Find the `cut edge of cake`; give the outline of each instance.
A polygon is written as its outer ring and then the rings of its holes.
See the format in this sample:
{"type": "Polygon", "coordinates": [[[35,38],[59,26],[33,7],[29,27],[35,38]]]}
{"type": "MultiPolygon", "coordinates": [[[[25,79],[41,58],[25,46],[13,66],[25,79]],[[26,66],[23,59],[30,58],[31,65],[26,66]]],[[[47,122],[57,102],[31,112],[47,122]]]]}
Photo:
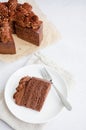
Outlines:
{"type": "Polygon", "coordinates": [[[15,45],[10,29],[9,24],[7,19],[4,19],[4,21],[0,23],[0,53],[3,54],[15,54],[16,52],[15,45]]]}

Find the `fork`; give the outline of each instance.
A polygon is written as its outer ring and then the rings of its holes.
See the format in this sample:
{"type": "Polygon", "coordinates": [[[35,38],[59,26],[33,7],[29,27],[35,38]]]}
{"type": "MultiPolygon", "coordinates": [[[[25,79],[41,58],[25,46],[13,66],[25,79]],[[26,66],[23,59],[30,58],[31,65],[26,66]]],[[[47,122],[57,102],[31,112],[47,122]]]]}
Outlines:
{"type": "Polygon", "coordinates": [[[49,81],[50,81],[58,95],[62,103],[65,107],[67,110],[71,111],[72,110],[72,106],[71,105],[63,95],[57,88],[53,82],[51,75],[49,73],[45,67],[43,67],[40,71],[43,78],[49,81]]]}

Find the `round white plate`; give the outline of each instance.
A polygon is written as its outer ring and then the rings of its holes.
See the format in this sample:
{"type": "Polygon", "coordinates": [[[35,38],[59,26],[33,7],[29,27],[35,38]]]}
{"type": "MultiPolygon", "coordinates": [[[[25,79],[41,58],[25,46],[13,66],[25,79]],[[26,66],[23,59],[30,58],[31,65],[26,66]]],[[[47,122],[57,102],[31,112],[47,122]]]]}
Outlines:
{"type": "MultiPolygon", "coordinates": [[[[31,109],[20,106],[18,106],[15,102],[13,98],[13,94],[15,93],[16,89],[16,88],[18,85],[20,79],[25,76],[30,75],[28,76],[33,76],[37,77],[42,78],[40,71],[42,68],[42,66],[40,65],[28,65],[30,66],[26,66],[21,68],[14,73],[12,75],[8,80],[5,88],[5,100],[9,110],[11,111],[11,113],[19,119],[25,122],[32,123],[44,123],[49,121],[53,119],[59,114],[63,107],[63,106],[60,100],[53,87],[54,86],[51,86],[51,90],[50,90],[45,102],[41,111],[39,112],[36,111],[31,109]]],[[[57,87],[66,98],[67,96],[67,86],[65,82],[59,74],[55,72],[52,68],[45,66],[52,76],[52,77],[54,80],[54,82],[57,87]]]]}

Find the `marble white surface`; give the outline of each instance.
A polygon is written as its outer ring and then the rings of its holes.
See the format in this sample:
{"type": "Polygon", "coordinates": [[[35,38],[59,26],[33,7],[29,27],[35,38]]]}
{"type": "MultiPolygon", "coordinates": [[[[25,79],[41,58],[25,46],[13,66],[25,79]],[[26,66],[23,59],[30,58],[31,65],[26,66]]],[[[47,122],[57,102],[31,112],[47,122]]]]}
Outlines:
{"type": "MultiPolygon", "coordinates": [[[[54,45],[43,50],[43,53],[46,55],[51,56],[49,57],[58,63],[58,65],[59,65],[69,71],[73,76],[76,82],[75,86],[72,88],[71,93],[69,99],[72,105],[73,109],[71,112],[68,112],[65,108],[63,111],[58,117],[57,119],[49,123],[45,126],[45,130],[53,130],[51,129],[58,130],[86,130],[86,1],[84,0],[36,0],[40,7],[47,16],[49,20],[51,20],[56,26],[60,32],[62,36],[62,40],[58,43],[54,45]]],[[[28,57],[24,57],[24,58],[19,60],[19,61],[9,64],[4,63],[0,62],[0,90],[2,85],[3,88],[5,84],[4,81],[6,81],[3,76],[4,74],[10,76],[11,72],[12,73],[19,68],[26,62],[27,58],[28,57]]],[[[2,122],[0,120],[0,130],[12,130],[2,122]]]]}

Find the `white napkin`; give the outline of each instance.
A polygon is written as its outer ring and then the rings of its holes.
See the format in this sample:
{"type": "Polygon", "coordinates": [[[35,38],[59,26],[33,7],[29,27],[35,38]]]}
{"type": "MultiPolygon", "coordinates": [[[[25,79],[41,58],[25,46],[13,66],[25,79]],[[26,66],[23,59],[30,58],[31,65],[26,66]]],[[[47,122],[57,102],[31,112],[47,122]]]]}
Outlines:
{"type": "MultiPolygon", "coordinates": [[[[12,115],[8,109],[5,103],[4,98],[3,92],[1,92],[0,95],[0,119],[4,121],[12,127],[13,129],[18,130],[42,130],[44,128],[44,124],[40,124],[40,125],[37,124],[33,125],[35,124],[26,123],[22,121],[21,121],[12,115]]],[[[30,56],[26,65],[35,64],[40,64],[38,63],[42,64],[46,64],[46,65],[54,68],[64,79],[67,83],[70,89],[73,82],[71,75],[66,71],[63,69],[59,67],[53,62],[49,60],[49,58],[44,56],[40,53],[36,53],[30,56]]]]}

